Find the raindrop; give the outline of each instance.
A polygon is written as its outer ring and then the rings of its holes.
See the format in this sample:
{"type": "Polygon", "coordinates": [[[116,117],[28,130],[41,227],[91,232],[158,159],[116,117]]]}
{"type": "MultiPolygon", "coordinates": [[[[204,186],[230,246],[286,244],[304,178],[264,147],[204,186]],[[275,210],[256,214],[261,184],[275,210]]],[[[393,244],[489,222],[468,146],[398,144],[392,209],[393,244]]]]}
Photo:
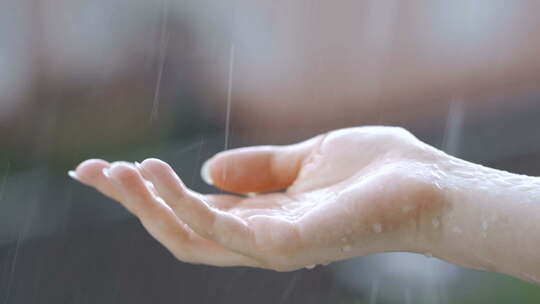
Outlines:
{"type": "Polygon", "coordinates": [[[309,270],[313,269],[318,265],[314,264],[311,264],[313,265],[307,265],[305,268],[309,270]]]}

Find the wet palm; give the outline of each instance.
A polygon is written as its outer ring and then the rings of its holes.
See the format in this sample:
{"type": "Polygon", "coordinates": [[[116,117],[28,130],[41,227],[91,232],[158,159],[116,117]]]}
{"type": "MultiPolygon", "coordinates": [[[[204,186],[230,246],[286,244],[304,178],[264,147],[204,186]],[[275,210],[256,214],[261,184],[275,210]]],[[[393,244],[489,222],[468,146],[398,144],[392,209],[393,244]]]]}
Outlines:
{"type": "Polygon", "coordinates": [[[440,229],[440,215],[444,205],[444,198],[439,183],[436,165],[445,155],[422,143],[409,133],[399,128],[377,127],[364,127],[334,131],[291,146],[252,147],[227,151],[217,155],[207,162],[203,171],[204,178],[219,188],[235,193],[263,193],[245,196],[227,195],[202,195],[187,189],[169,165],[159,160],[150,159],[137,166],[121,162],[110,165],[104,161],[92,160],[80,165],[76,172],[77,178],[120,202],[140,218],[147,230],[181,260],[216,265],[244,265],[283,270],[290,270],[351,257],[386,251],[427,251],[440,229]]]}

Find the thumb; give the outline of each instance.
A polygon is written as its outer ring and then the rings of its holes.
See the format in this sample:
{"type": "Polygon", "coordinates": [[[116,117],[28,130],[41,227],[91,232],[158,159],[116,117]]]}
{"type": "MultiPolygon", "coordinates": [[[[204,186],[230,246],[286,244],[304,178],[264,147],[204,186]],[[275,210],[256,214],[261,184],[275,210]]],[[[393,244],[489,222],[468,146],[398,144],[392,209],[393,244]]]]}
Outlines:
{"type": "Polygon", "coordinates": [[[238,193],[263,192],[268,192],[282,190],[288,188],[296,179],[304,161],[310,153],[318,146],[322,139],[321,135],[303,142],[285,146],[255,146],[229,150],[217,154],[213,157],[206,161],[202,168],[201,173],[203,179],[208,183],[216,187],[225,191],[238,193]]]}

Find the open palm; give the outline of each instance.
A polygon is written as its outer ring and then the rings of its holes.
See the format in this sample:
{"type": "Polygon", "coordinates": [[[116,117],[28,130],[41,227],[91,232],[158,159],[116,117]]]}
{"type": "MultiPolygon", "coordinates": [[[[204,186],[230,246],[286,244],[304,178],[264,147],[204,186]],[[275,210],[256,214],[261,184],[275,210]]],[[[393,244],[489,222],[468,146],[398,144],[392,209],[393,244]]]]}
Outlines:
{"type": "Polygon", "coordinates": [[[443,153],[422,143],[404,129],[387,127],[362,127],[334,131],[294,145],[251,147],[222,152],[210,159],[203,168],[203,178],[215,186],[229,192],[250,195],[204,195],[188,190],[169,165],[157,159],[149,159],[139,164],[120,162],[110,164],[102,160],[90,160],[80,164],[73,176],[118,201],[137,216],[148,231],[182,261],[222,266],[243,265],[286,271],[347,258],[385,251],[427,251],[441,224],[440,216],[444,201],[436,166],[443,153]]]}

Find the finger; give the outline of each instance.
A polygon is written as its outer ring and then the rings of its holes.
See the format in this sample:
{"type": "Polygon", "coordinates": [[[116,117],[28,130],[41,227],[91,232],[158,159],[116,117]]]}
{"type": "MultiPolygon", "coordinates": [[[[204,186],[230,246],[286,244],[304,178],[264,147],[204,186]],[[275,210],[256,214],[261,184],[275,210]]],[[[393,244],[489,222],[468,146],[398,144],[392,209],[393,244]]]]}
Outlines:
{"type": "Polygon", "coordinates": [[[181,260],[188,262],[202,263],[223,266],[243,265],[250,266],[256,265],[251,259],[226,249],[212,241],[202,238],[188,228],[179,220],[170,207],[152,193],[147,182],[143,178],[135,167],[128,163],[114,163],[109,170],[109,177],[113,185],[122,193],[124,198],[121,203],[138,217],[148,232],[181,260]]]}
{"type": "MultiPolygon", "coordinates": [[[[95,188],[107,196],[115,200],[122,200],[122,195],[117,188],[112,185],[110,180],[103,173],[104,170],[110,168],[110,164],[104,160],[96,159],[92,159],[84,162],[79,165],[76,170],[69,172],[69,175],[76,180],[82,183],[95,188]]],[[[157,194],[155,188],[149,181],[145,181],[148,187],[153,194],[157,194]]]]}
{"type": "Polygon", "coordinates": [[[226,212],[213,208],[202,199],[202,196],[186,188],[180,179],[169,165],[162,161],[155,159],[149,159],[140,164],[140,170],[145,178],[152,182],[160,195],[182,221],[186,223],[197,233],[204,237],[212,239],[225,247],[237,252],[251,254],[254,252],[254,240],[252,232],[244,221],[238,217],[226,212]]]}
{"type": "Polygon", "coordinates": [[[301,168],[303,162],[307,157],[319,144],[322,140],[322,135],[297,144],[285,146],[260,146],[235,149],[219,153],[207,161],[203,166],[201,173],[202,177],[206,182],[226,191],[237,193],[266,192],[281,190],[288,188],[295,181],[301,168]]]}
{"type": "Polygon", "coordinates": [[[122,200],[122,195],[120,191],[114,187],[108,179],[103,173],[103,170],[110,167],[110,164],[106,161],[98,159],[93,159],[82,162],[75,171],[70,175],[82,183],[95,188],[105,195],[113,199],[118,201],[122,200]]]}

